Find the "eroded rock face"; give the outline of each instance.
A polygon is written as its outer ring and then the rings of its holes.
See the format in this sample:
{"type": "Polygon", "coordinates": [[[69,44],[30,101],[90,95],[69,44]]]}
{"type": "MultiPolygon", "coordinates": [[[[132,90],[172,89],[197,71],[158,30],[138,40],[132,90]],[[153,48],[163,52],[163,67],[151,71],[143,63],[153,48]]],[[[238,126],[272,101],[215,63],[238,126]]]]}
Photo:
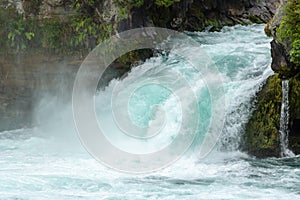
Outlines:
{"type": "Polygon", "coordinates": [[[232,25],[237,23],[246,24],[253,23],[251,22],[257,23],[268,22],[276,12],[276,8],[279,4],[279,0],[270,0],[272,1],[262,0],[258,1],[254,0],[214,0],[210,1],[194,1],[189,12],[192,14],[188,16],[188,20],[187,30],[196,30],[200,27],[196,24],[204,24],[218,27],[218,24],[228,25],[232,25]],[[205,16],[205,20],[202,20],[201,16],[205,16]]]}
{"type": "Polygon", "coordinates": [[[282,19],[282,18],[284,15],[284,7],[288,1],[289,0],[280,0],[280,3],[276,12],[275,13],[274,17],[272,18],[271,19],[268,23],[267,28],[269,30],[267,30],[270,34],[272,36],[275,38],[276,38],[276,29],[280,26],[282,19]]]}
{"type": "MultiPolygon", "coordinates": [[[[183,0],[174,3],[169,7],[160,7],[155,4],[154,0],[144,1],[144,4],[140,8],[132,7],[125,18],[119,16],[119,9],[117,4],[112,0],[102,0],[98,9],[99,14],[103,21],[114,24],[115,29],[119,32],[134,28],[145,26],[157,26],[170,28],[178,30],[187,30],[191,31],[198,30],[196,31],[203,30],[205,26],[211,26],[215,29],[219,29],[225,25],[233,25],[239,23],[246,24],[254,22],[257,23],[268,22],[275,13],[280,0],[196,0],[183,0]]],[[[73,1],[69,0],[64,1],[60,0],[43,0],[40,4],[38,15],[41,18],[54,18],[52,17],[63,19],[74,14],[73,10],[70,6],[73,1]]],[[[29,9],[24,9],[27,17],[33,12],[29,9]]],[[[24,0],[23,5],[32,4],[32,1],[28,0],[24,0]]],[[[22,6],[26,8],[31,6],[22,6]]]]}
{"type": "MultiPolygon", "coordinates": [[[[23,5],[23,1],[21,0],[8,0],[8,5],[3,5],[5,6],[9,6],[11,5],[15,7],[17,12],[20,14],[23,14],[24,12],[23,5]]],[[[1,7],[3,4],[3,2],[0,2],[1,7]]]]}
{"type": "Polygon", "coordinates": [[[68,20],[68,17],[73,15],[74,13],[74,11],[72,7],[71,6],[72,1],[70,0],[43,0],[40,6],[38,14],[37,14],[39,18],[58,18],[61,20],[68,20]]]}
{"type": "Polygon", "coordinates": [[[57,56],[53,56],[49,54],[40,54],[27,52],[26,54],[20,54],[16,56],[12,54],[6,54],[0,53],[0,131],[5,130],[28,127],[32,126],[34,122],[34,105],[38,104],[40,100],[47,96],[59,98],[61,102],[70,100],[72,89],[72,81],[81,62],[80,57],[74,57],[64,58],[57,56]]]}
{"type": "Polygon", "coordinates": [[[293,70],[295,65],[291,62],[290,61],[289,51],[286,49],[286,45],[274,39],[271,43],[271,48],[272,62],[271,67],[274,72],[279,73],[282,78],[288,78],[293,76],[295,72],[293,70]]]}
{"type": "Polygon", "coordinates": [[[290,42],[286,40],[282,41],[278,38],[277,34],[277,30],[279,27],[281,23],[282,19],[285,14],[284,8],[288,1],[289,0],[281,0],[281,2],[276,13],[273,18],[269,21],[265,28],[265,32],[270,36],[274,38],[274,39],[271,43],[272,63],[272,67],[273,71],[280,74],[283,78],[287,78],[292,77],[297,73],[295,68],[295,64],[290,61],[290,52],[292,48],[290,42]]]}

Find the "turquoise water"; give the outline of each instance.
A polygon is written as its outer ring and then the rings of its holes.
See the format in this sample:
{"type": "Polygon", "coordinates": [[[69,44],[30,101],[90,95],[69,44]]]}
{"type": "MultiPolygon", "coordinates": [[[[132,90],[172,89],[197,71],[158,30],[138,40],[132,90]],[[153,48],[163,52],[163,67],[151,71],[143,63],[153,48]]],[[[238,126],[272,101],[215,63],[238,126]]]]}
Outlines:
{"type": "MultiPolygon", "coordinates": [[[[101,97],[101,102],[95,101],[100,121],[104,119],[106,137],[115,145],[124,150],[133,153],[148,153],[170,144],[179,130],[182,114],[178,100],[168,89],[156,84],[136,89],[128,101],[129,115],[131,120],[138,126],[146,128],[152,123],[161,121],[159,117],[165,116],[165,125],[162,134],[156,135],[139,143],[127,135],[121,135],[112,123],[112,116],[108,97],[114,85],[121,82],[124,86],[120,97],[132,91],[131,89],[140,84],[139,80],[150,80],[155,77],[164,77],[170,68],[175,69],[188,77],[188,81],[199,100],[197,104],[199,109],[200,121],[197,131],[197,136],[192,147],[175,163],[161,170],[149,174],[135,175],[117,172],[102,165],[84,150],[77,137],[72,121],[70,110],[70,105],[60,104],[48,97],[37,111],[36,116],[48,116],[40,121],[41,125],[33,129],[22,129],[0,133],[0,199],[300,199],[300,157],[278,159],[274,158],[264,159],[256,159],[238,150],[244,126],[251,112],[252,106],[251,101],[266,78],[272,74],[270,67],[270,39],[264,36],[262,25],[226,27],[219,33],[188,33],[209,56],[214,60],[222,78],[224,85],[226,104],[220,105],[226,107],[226,116],[223,130],[215,149],[203,159],[198,158],[198,149],[207,130],[213,112],[218,112],[218,108],[212,109],[210,95],[207,88],[196,72],[184,59],[178,57],[171,52],[166,60],[164,56],[151,59],[142,65],[135,68],[122,80],[115,80],[103,91],[99,93],[96,99],[101,97]]],[[[176,50],[187,51],[195,57],[199,52],[196,47],[183,46],[176,50]]],[[[180,41],[174,40],[174,45],[180,41]]]]}

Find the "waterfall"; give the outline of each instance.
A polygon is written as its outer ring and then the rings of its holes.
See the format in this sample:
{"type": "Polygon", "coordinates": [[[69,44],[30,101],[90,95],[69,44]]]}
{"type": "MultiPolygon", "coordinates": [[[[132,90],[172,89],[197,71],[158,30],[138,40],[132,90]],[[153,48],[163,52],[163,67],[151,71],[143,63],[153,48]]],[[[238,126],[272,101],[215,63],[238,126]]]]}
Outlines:
{"type": "Polygon", "coordinates": [[[289,80],[283,80],[282,83],[282,103],[281,107],[280,126],[280,131],[279,129],[280,138],[281,156],[284,157],[291,157],[296,155],[288,148],[288,143],[289,143],[288,139],[289,131],[289,80]]]}

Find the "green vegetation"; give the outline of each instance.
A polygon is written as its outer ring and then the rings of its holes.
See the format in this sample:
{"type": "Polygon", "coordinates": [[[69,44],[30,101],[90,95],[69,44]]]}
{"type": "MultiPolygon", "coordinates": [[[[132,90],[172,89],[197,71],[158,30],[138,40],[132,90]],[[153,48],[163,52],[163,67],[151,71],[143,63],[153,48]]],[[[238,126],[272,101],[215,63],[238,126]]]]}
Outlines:
{"type": "Polygon", "coordinates": [[[0,35],[1,41],[0,39],[0,44],[3,50],[4,49],[11,48],[16,50],[17,51],[21,51],[26,49],[30,46],[30,42],[34,39],[35,35],[35,31],[30,27],[34,21],[30,20],[26,22],[28,23],[24,23],[23,17],[16,13],[15,9],[11,7],[6,8],[0,7],[0,35]]]}
{"type": "MultiPolygon", "coordinates": [[[[280,152],[279,143],[280,115],[282,99],[281,80],[278,73],[268,78],[268,79],[264,86],[257,96],[257,101],[256,108],[253,113],[245,129],[244,142],[244,149],[253,155],[260,157],[279,156],[279,150],[280,152]]],[[[290,103],[290,126],[293,126],[294,119],[300,119],[300,80],[298,76],[294,76],[296,77],[291,78],[289,83],[290,87],[289,95],[290,103]]],[[[289,145],[292,150],[300,149],[300,136],[295,136],[290,136],[289,145]]]]}
{"type": "MultiPolygon", "coordinates": [[[[278,77],[291,77],[289,85],[290,85],[289,97],[290,101],[290,128],[294,126],[294,123],[299,123],[300,115],[300,4],[299,0],[289,0],[284,9],[285,12],[282,18],[280,26],[277,30],[276,37],[277,40],[285,44],[290,52],[290,61],[295,63],[288,66],[281,64],[280,69],[277,74],[269,78],[265,85],[259,93],[257,98],[258,102],[251,118],[246,126],[244,139],[245,145],[245,150],[255,155],[263,157],[272,156],[279,156],[279,143],[278,139],[280,118],[281,98],[281,79],[278,77]]],[[[300,146],[300,137],[294,134],[289,136],[289,147],[295,152],[299,152],[300,146]]],[[[271,21],[265,26],[265,31],[268,36],[272,36],[269,28],[271,21]]]]}
{"type": "MultiPolygon", "coordinates": [[[[292,127],[296,124],[293,123],[299,123],[300,117],[300,77],[298,76],[296,76],[290,79],[290,90],[289,94],[290,102],[290,119],[291,117],[290,123],[290,127],[292,127]]],[[[289,139],[289,145],[291,149],[295,152],[299,152],[300,154],[300,136],[293,134],[295,135],[290,134],[289,139]]]]}
{"type": "Polygon", "coordinates": [[[249,17],[249,19],[251,22],[260,24],[263,23],[263,20],[259,18],[259,17],[252,14],[250,14],[249,17]]]}
{"type": "Polygon", "coordinates": [[[113,2],[117,4],[115,5],[118,5],[118,14],[121,20],[122,19],[126,19],[128,15],[130,10],[135,7],[136,8],[140,7],[144,4],[144,0],[116,0],[113,2]]]}
{"type": "Polygon", "coordinates": [[[144,4],[144,0],[115,0],[115,4],[116,3],[123,7],[127,7],[129,8],[136,7],[140,7],[144,4]]]}
{"type": "Polygon", "coordinates": [[[72,23],[71,25],[73,29],[74,34],[72,35],[74,36],[70,41],[72,46],[79,46],[83,45],[87,48],[92,48],[103,41],[107,39],[112,33],[113,29],[113,25],[110,23],[105,23],[101,18],[100,13],[98,9],[101,2],[96,0],[75,0],[72,6],[75,10],[75,14],[72,19],[72,23]],[[90,44],[91,39],[92,40],[96,41],[95,44],[90,44]]]}
{"type": "MultiPolygon", "coordinates": [[[[74,51],[89,50],[105,40],[114,32],[116,22],[106,22],[103,18],[101,10],[103,1],[97,0],[74,0],[70,5],[75,11],[73,16],[68,19],[63,21],[55,18],[45,19],[39,19],[33,16],[38,15],[41,2],[40,0],[36,0],[24,1],[23,5],[25,12],[24,16],[16,12],[15,8],[12,6],[7,7],[8,1],[6,0],[1,3],[0,8],[0,37],[2,38],[0,41],[1,46],[5,49],[9,48],[13,51],[23,51],[31,49],[43,49],[58,53],[70,53],[70,51],[74,51]]],[[[144,5],[144,0],[113,0],[118,6],[118,16],[115,20],[121,20],[127,18],[130,10],[135,7],[140,7],[144,5]]],[[[166,8],[170,6],[174,3],[181,0],[155,0],[155,4],[162,8],[166,8]]]]}
{"type": "Polygon", "coordinates": [[[285,9],[285,14],[283,17],[282,22],[278,30],[278,39],[282,41],[286,41],[290,43],[292,48],[290,52],[291,60],[294,63],[299,67],[300,65],[300,1],[298,0],[291,0],[286,4],[285,9]]]}
{"type": "Polygon", "coordinates": [[[9,43],[11,47],[16,48],[19,52],[19,50],[23,50],[27,48],[27,45],[32,39],[35,35],[34,32],[33,32],[26,27],[22,19],[18,19],[14,21],[13,21],[11,25],[8,28],[8,33],[7,38],[9,43]]]}
{"type": "MultiPolygon", "coordinates": [[[[25,21],[24,16],[17,13],[13,5],[7,8],[1,7],[0,18],[0,35],[2,39],[0,42],[2,45],[18,51],[27,50],[32,47],[36,48],[57,49],[54,51],[60,51],[65,52],[69,49],[90,49],[108,38],[113,32],[114,28],[112,23],[108,23],[103,20],[100,11],[97,9],[101,7],[102,1],[96,0],[74,0],[71,6],[75,9],[75,14],[69,20],[69,22],[62,21],[54,18],[50,19],[42,19],[40,20],[35,17],[27,16],[25,21]]],[[[139,7],[144,4],[144,0],[114,0],[118,5],[118,13],[120,20],[126,18],[130,9],[134,7],[139,7]]],[[[34,15],[38,14],[41,1],[37,0],[26,1],[26,12],[34,15]]],[[[157,5],[167,7],[178,0],[171,1],[161,0],[156,0],[157,5]]],[[[1,5],[8,5],[4,1],[1,5]]]]}
{"type": "Polygon", "coordinates": [[[23,16],[19,15],[12,7],[7,9],[1,9],[0,12],[0,44],[3,50],[10,52],[19,52],[31,50],[35,51],[40,50],[50,51],[54,53],[62,53],[66,54],[70,52],[70,48],[73,50],[82,48],[83,44],[78,43],[74,44],[72,42],[79,39],[76,33],[75,35],[74,29],[69,23],[60,21],[55,19],[46,19],[40,20],[33,18],[23,19],[23,16]]]}
{"type": "Polygon", "coordinates": [[[269,21],[264,28],[264,30],[265,34],[269,37],[273,37],[272,36],[270,29],[270,25],[271,21],[269,21]]]}
{"type": "Polygon", "coordinates": [[[291,78],[290,81],[290,112],[291,110],[290,117],[293,119],[300,119],[300,77],[294,76],[296,77],[291,78]]]}
{"type": "MultiPolygon", "coordinates": [[[[20,52],[20,51],[35,50],[43,50],[50,51],[53,53],[71,54],[75,52],[89,50],[109,37],[113,30],[113,26],[102,21],[98,15],[95,4],[98,1],[90,0],[75,0],[71,6],[75,9],[75,15],[71,18],[65,21],[56,18],[44,19],[38,19],[37,17],[27,16],[25,20],[23,15],[19,14],[13,6],[6,7],[7,3],[3,2],[0,6],[0,44],[3,49],[20,52]]],[[[27,6],[27,10],[32,10],[38,13],[38,1],[32,1],[29,6],[33,6],[33,8],[27,6]]]]}
{"type": "Polygon", "coordinates": [[[155,4],[159,6],[168,7],[169,7],[175,3],[178,2],[180,2],[180,0],[155,0],[155,4]]]}
{"type": "MultiPolygon", "coordinates": [[[[103,1],[99,0],[75,0],[71,3],[66,1],[65,5],[74,10],[73,16],[66,16],[62,19],[56,17],[42,18],[38,17],[42,0],[27,0],[23,2],[25,13],[23,14],[18,13],[16,9],[13,5],[8,6],[8,0],[5,0],[0,3],[0,37],[1,53],[9,54],[22,53],[43,53],[58,54],[62,56],[67,55],[76,55],[80,54],[83,56],[96,46],[111,36],[114,32],[119,21],[127,18],[130,13],[131,9],[143,6],[145,0],[113,0],[116,7],[111,10],[117,8],[117,15],[111,23],[108,19],[104,20],[105,16],[103,12],[103,1]]],[[[123,67],[128,67],[133,64],[142,59],[143,60],[152,55],[152,50],[139,50],[127,54],[118,59],[117,63],[123,67]]],[[[169,6],[175,2],[179,2],[181,0],[174,0],[170,1],[162,0],[157,0],[153,3],[163,10],[169,10],[169,6]]],[[[165,18],[162,26],[167,25],[165,18]]],[[[167,15],[166,18],[168,19],[171,17],[167,15]]]]}
{"type": "Polygon", "coordinates": [[[275,156],[279,156],[279,139],[278,134],[280,119],[280,111],[281,107],[282,95],[281,89],[278,88],[281,86],[281,80],[278,76],[278,74],[269,77],[265,85],[259,93],[257,98],[258,102],[252,116],[249,121],[246,127],[244,139],[244,149],[252,154],[260,157],[275,156]]]}
{"type": "Polygon", "coordinates": [[[205,27],[210,27],[208,26],[212,27],[210,29],[210,31],[219,31],[225,26],[231,26],[234,24],[232,23],[223,21],[216,19],[212,20],[204,20],[204,23],[205,27]]]}

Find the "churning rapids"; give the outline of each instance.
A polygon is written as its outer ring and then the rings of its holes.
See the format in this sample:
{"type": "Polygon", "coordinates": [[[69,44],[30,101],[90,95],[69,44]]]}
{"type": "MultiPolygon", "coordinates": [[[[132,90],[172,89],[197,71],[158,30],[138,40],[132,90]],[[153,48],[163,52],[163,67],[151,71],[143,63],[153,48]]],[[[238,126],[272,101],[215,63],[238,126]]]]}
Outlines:
{"type": "MultiPolygon", "coordinates": [[[[104,167],[85,151],[78,140],[73,123],[69,105],[59,105],[54,98],[46,98],[37,109],[37,116],[42,119],[37,128],[0,132],[0,199],[152,199],[300,199],[300,157],[284,158],[257,159],[238,151],[244,126],[251,113],[253,99],[263,83],[272,73],[270,66],[271,61],[269,39],[264,34],[262,25],[226,27],[219,33],[198,32],[188,33],[211,57],[221,74],[224,85],[226,104],[226,115],[225,124],[219,141],[216,147],[206,158],[199,160],[197,152],[197,141],[200,143],[201,137],[197,138],[191,149],[176,162],[167,168],[150,174],[136,175],[120,173],[104,167]]],[[[167,113],[170,112],[174,119],[168,127],[171,133],[167,134],[152,145],[142,144],[144,151],[155,151],[156,145],[168,145],[173,136],[171,130],[177,128],[179,122],[176,118],[176,102],[167,101],[170,92],[162,88],[149,86],[145,91],[139,90],[129,103],[129,111],[131,119],[141,126],[146,126],[155,115],[146,112],[149,106],[163,102],[167,113]],[[140,104],[140,99],[144,99],[144,103],[140,104]],[[152,96],[146,91],[152,91],[152,96]]],[[[105,98],[111,87],[118,82],[134,84],[131,80],[149,78],[154,74],[159,75],[164,69],[172,67],[191,77],[195,77],[195,71],[189,69],[188,64],[170,52],[168,59],[163,56],[156,57],[148,60],[143,64],[133,69],[124,80],[113,80],[106,90],[99,93],[99,97],[105,98]]],[[[203,134],[208,125],[211,114],[209,92],[204,88],[199,94],[201,100],[198,104],[200,109],[200,121],[204,122],[199,129],[199,134],[203,134]]],[[[132,152],[140,150],[124,138],[117,138],[114,134],[111,139],[117,145],[132,152]]],[[[195,87],[203,87],[203,85],[190,77],[191,84],[195,87]]],[[[197,56],[197,49],[193,49],[190,54],[197,56]]],[[[107,130],[115,130],[106,122],[108,126],[107,130]]],[[[181,48],[189,49],[188,45],[181,48]]]]}

